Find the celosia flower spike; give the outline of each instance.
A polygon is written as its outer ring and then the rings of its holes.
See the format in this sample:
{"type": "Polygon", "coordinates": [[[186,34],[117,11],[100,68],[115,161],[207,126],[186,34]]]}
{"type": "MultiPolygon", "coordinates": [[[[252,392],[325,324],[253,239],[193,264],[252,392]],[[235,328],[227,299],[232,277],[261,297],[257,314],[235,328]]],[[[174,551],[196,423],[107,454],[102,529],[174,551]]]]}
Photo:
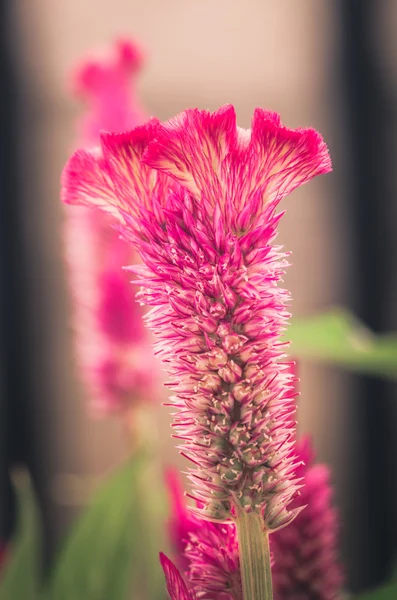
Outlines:
{"type": "Polygon", "coordinates": [[[256,109],[250,133],[236,127],[234,108],[227,106],[212,114],[190,109],[163,125],[152,123],[127,134],[102,136],[102,150],[95,153],[80,153],[73,156],[63,176],[63,197],[66,202],[95,205],[117,216],[125,239],[137,247],[145,266],[131,267],[141,288],[139,296],[142,303],[153,307],[146,320],[157,337],[157,351],[168,368],[173,396],[175,435],[182,440],[183,454],[192,461],[193,496],[203,505],[196,512],[213,521],[233,520],[237,507],[262,513],[267,530],[275,530],[290,522],[300,510],[288,508],[300,485],[296,474],[293,376],[288,371],[281,336],[287,324],[289,294],[277,286],[287,264],[281,249],[274,245],[279,217],[274,213],[281,198],[316,175],[329,171],[331,167],[327,149],[320,135],[311,129],[290,130],[281,125],[278,114],[256,109]]]}
{"type": "MultiPolygon", "coordinates": [[[[152,355],[151,340],[142,320],[143,310],[136,302],[134,290],[130,284],[128,275],[121,268],[137,258],[130,246],[120,239],[119,233],[110,227],[112,221],[105,215],[90,208],[70,207],[66,214],[65,227],[66,252],[69,270],[69,280],[72,292],[74,325],[78,363],[92,403],[98,412],[125,412],[141,401],[149,401],[158,397],[159,389],[158,368],[152,355]]],[[[102,57],[84,61],[76,70],[73,77],[73,86],[76,93],[87,101],[89,107],[78,126],[82,133],[80,142],[87,147],[98,144],[100,130],[107,129],[121,131],[136,125],[146,117],[137,102],[135,86],[133,80],[141,65],[142,53],[134,42],[120,40],[102,57]]]]}

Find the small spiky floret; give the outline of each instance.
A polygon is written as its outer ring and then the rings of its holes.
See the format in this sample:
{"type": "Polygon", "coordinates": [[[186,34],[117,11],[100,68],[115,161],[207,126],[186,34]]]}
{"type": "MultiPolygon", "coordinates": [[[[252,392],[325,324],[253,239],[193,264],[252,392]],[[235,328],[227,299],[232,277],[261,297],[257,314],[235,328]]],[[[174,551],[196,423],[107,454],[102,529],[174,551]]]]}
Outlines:
{"type": "MultiPolygon", "coordinates": [[[[304,479],[299,503],[307,506],[287,528],[279,530],[271,536],[271,547],[274,559],[274,564],[272,569],[273,577],[274,595],[276,600],[335,600],[341,597],[343,579],[342,572],[338,559],[337,543],[339,525],[336,511],[332,504],[332,488],[330,484],[330,472],[326,465],[313,463],[313,455],[309,439],[306,438],[299,442],[297,449],[298,455],[303,464],[299,467],[297,475],[304,479]]],[[[293,503],[297,505],[296,498],[293,503]]]]}
{"type": "MultiPolygon", "coordinates": [[[[127,410],[137,402],[142,400],[149,401],[158,396],[159,389],[156,365],[152,357],[151,340],[142,322],[143,310],[136,302],[134,291],[122,266],[138,259],[132,248],[119,238],[119,233],[110,227],[111,221],[107,215],[86,207],[70,207],[65,216],[65,244],[69,281],[72,293],[74,329],[78,364],[92,404],[98,413],[127,410]]],[[[84,61],[73,73],[73,91],[88,102],[89,108],[79,122],[80,143],[88,147],[98,144],[101,130],[121,131],[134,126],[144,120],[144,114],[138,106],[133,81],[142,61],[141,52],[134,42],[119,39],[105,56],[84,61]]]]}
{"type": "Polygon", "coordinates": [[[254,112],[251,132],[238,129],[233,107],[227,106],[212,114],[203,111],[188,110],[163,125],[153,121],[126,134],[101,136],[101,150],[94,152],[79,151],[70,159],[63,176],[63,198],[66,202],[94,205],[118,218],[124,238],[137,247],[145,266],[131,267],[141,287],[139,297],[142,303],[153,307],[146,320],[157,338],[157,350],[168,369],[173,397],[175,434],[182,442],[182,453],[195,464],[190,476],[194,485],[193,496],[204,506],[196,512],[210,520],[225,521],[235,518],[237,503],[247,511],[261,511],[268,530],[274,530],[290,522],[300,509],[289,511],[288,507],[299,486],[296,475],[293,379],[285,362],[285,345],[280,339],[288,320],[289,293],[277,286],[287,265],[285,254],[274,244],[280,215],[275,214],[278,203],[287,194],[316,175],[331,170],[328,151],[320,135],[312,129],[291,130],[282,125],[277,114],[259,109],[254,112]]]}

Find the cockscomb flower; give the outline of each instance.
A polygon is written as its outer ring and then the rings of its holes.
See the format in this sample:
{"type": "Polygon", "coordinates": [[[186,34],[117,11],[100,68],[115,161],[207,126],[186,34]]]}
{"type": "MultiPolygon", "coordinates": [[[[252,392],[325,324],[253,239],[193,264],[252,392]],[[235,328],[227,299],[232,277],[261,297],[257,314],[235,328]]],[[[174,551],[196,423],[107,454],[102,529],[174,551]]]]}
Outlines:
{"type": "Polygon", "coordinates": [[[63,198],[65,202],[95,205],[117,218],[123,237],[138,249],[145,265],[130,268],[140,286],[139,300],[152,308],[147,317],[147,322],[157,338],[157,350],[168,370],[173,397],[175,434],[182,442],[182,452],[194,465],[190,475],[194,488],[192,495],[201,504],[196,513],[213,521],[228,521],[245,512],[262,515],[267,530],[274,530],[290,522],[300,509],[287,509],[299,486],[296,471],[293,379],[285,362],[285,345],[280,339],[288,320],[289,293],[277,286],[287,265],[283,251],[274,244],[280,215],[275,214],[279,200],[318,174],[331,170],[328,151],[320,135],[312,129],[291,130],[283,126],[277,114],[259,109],[255,111],[250,132],[237,128],[234,107],[226,106],[212,114],[205,111],[188,110],[163,125],[153,121],[128,133],[101,136],[101,148],[91,152],[79,151],[71,159],[63,175],[63,198]]]}
{"type": "MultiPolygon", "coordinates": [[[[90,208],[80,207],[70,207],[65,216],[65,241],[69,280],[72,293],[75,337],[79,366],[94,407],[99,412],[124,411],[142,400],[149,401],[158,397],[159,389],[158,365],[154,362],[150,338],[142,320],[143,310],[137,303],[128,275],[122,271],[122,266],[138,259],[132,248],[120,239],[119,233],[110,227],[111,222],[108,216],[90,208]]],[[[99,143],[100,130],[121,131],[136,125],[144,120],[144,114],[137,102],[134,80],[142,61],[142,53],[134,42],[119,40],[105,57],[84,61],[73,73],[73,91],[89,103],[89,109],[79,122],[80,143],[89,148],[99,143]]]]}
{"type": "MultiPolygon", "coordinates": [[[[313,454],[309,438],[305,438],[298,443],[297,452],[302,462],[298,469],[297,475],[302,478],[303,485],[298,503],[306,506],[290,526],[274,533],[270,538],[274,561],[274,565],[272,571],[275,600],[334,600],[341,597],[343,579],[342,572],[338,559],[338,532],[339,526],[337,513],[332,504],[332,488],[330,484],[330,472],[325,464],[313,464],[313,454]]],[[[297,505],[296,498],[292,503],[297,505]]]]}
{"type": "MultiPolygon", "coordinates": [[[[313,453],[309,437],[305,437],[297,443],[297,455],[301,461],[297,474],[302,480],[301,496],[294,500],[291,507],[305,505],[305,507],[290,525],[275,532],[270,537],[270,546],[272,553],[272,569],[275,600],[334,600],[342,597],[342,573],[338,558],[338,522],[337,511],[332,505],[332,488],[330,484],[330,472],[326,465],[313,463],[313,453]]],[[[185,505],[180,481],[176,473],[170,472],[167,477],[168,489],[171,499],[171,516],[168,527],[171,544],[177,566],[185,574],[188,587],[194,590],[197,597],[210,600],[241,600],[242,591],[237,532],[235,523],[227,524],[212,523],[197,519],[185,505]]]]}

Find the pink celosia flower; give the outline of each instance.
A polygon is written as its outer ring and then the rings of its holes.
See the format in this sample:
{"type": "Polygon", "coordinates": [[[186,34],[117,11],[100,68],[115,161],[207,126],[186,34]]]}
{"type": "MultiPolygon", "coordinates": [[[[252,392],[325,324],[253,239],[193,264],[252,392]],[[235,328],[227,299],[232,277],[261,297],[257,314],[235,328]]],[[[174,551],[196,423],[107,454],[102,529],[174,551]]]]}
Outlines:
{"type": "MultiPolygon", "coordinates": [[[[271,547],[274,559],[273,576],[274,595],[276,600],[334,600],[340,597],[343,578],[337,555],[337,539],[339,523],[336,511],[332,506],[332,491],[329,468],[322,464],[313,464],[313,455],[309,439],[305,438],[297,445],[298,455],[302,462],[296,474],[304,479],[299,504],[307,505],[290,526],[274,533],[271,537],[271,547]]],[[[292,503],[297,505],[296,498],[292,503]]]]}
{"type": "Polygon", "coordinates": [[[199,598],[205,600],[243,600],[241,577],[236,528],[235,524],[224,524],[195,519],[192,514],[192,530],[189,535],[183,554],[188,563],[187,576],[189,582],[199,598]]]}
{"type": "MultiPolygon", "coordinates": [[[[138,305],[127,275],[120,267],[137,260],[137,256],[110,226],[110,222],[107,216],[89,208],[73,207],[66,215],[65,230],[66,248],[69,270],[69,279],[73,294],[74,321],[79,364],[94,405],[99,411],[111,411],[127,408],[136,401],[154,399],[158,392],[156,369],[152,356],[151,344],[142,320],[143,310],[138,305]]],[[[145,118],[137,102],[134,80],[142,61],[142,54],[134,42],[118,41],[107,56],[86,61],[74,72],[73,87],[76,93],[90,103],[90,109],[80,121],[81,142],[89,147],[98,143],[100,130],[120,131],[134,126],[145,118]]]]}
{"type": "Polygon", "coordinates": [[[63,198],[65,202],[95,205],[118,218],[124,237],[138,249],[145,265],[131,268],[142,287],[139,296],[142,303],[153,307],[146,320],[157,337],[157,349],[171,376],[170,387],[174,390],[175,432],[183,443],[183,453],[195,464],[190,476],[194,485],[194,497],[203,505],[196,512],[216,522],[234,519],[237,508],[261,511],[267,530],[274,530],[290,522],[300,510],[288,508],[299,486],[296,476],[293,377],[288,373],[281,336],[287,324],[289,294],[277,286],[287,264],[281,249],[273,244],[280,215],[274,215],[279,201],[298,186],[331,169],[327,148],[319,134],[311,129],[292,130],[283,126],[277,114],[259,109],[255,111],[251,132],[237,128],[234,108],[227,106],[212,114],[190,109],[162,126],[155,121],[122,135],[101,135],[101,148],[93,152],[79,151],[70,160],[63,177],[63,198]]]}
{"type": "MultiPolygon", "coordinates": [[[[329,469],[323,464],[313,464],[313,455],[309,438],[304,438],[297,445],[297,454],[301,461],[297,475],[303,479],[301,497],[294,499],[292,506],[307,505],[291,524],[273,533],[270,538],[274,594],[275,600],[334,600],[341,597],[342,576],[337,554],[338,517],[332,505],[332,489],[329,482],[329,469]]],[[[242,598],[238,545],[235,525],[212,523],[199,520],[184,506],[181,485],[174,472],[167,480],[171,497],[171,518],[169,524],[169,533],[177,565],[185,573],[189,584],[200,598],[211,600],[238,600],[242,598]]]]}

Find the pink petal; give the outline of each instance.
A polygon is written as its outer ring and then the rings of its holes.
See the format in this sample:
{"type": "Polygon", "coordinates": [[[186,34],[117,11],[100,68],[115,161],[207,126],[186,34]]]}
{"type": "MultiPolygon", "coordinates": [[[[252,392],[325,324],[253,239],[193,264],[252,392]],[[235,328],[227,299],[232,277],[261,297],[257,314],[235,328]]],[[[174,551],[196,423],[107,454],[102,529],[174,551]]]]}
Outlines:
{"type": "Polygon", "coordinates": [[[84,150],[79,150],[73,154],[68,162],[62,175],[62,185],[61,200],[67,204],[81,204],[86,206],[99,208],[119,219],[120,217],[119,213],[115,206],[114,192],[112,183],[106,173],[102,154],[99,147],[90,151],[84,150]]]}
{"type": "Polygon", "coordinates": [[[179,572],[173,563],[162,553],[160,553],[160,560],[166,579],[167,590],[170,596],[171,600],[195,600],[195,596],[189,592],[179,572]]]}
{"type": "Polygon", "coordinates": [[[279,114],[259,109],[255,110],[252,122],[252,132],[250,146],[250,150],[256,157],[257,163],[262,165],[261,169],[256,169],[250,184],[254,188],[261,183],[266,183],[265,190],[268,201],[275,199],[279,200],[299,186],[307,182],[315,176],[329,172],[332,168],[327,147],[319,133],[313,129],[299,129],[293,130],[282,125],[279,114]]]}
{"type": "Polygon", "coordinates": [[[235,112],[233,106],[227,105],[213,113],[192,109],[187,110],[160,127],[155,140],[145,152],[144,162],[154,168],[174,177],[196,196],[204,195],[214,206],[221,199],[222,189],[220,178],[220,171],[221,165],[230,148],[235,142],[237,133],[235,112]]]}
{"type": "Polygon", "coordinates": [[[332,170],[327,148],[320,135],[313,129],[290,129],[283,126],[277,113],[256,108],[252,122],[252,132],[237,128],[234,107],[226,106],[211,114],[205,111],[187,110],[159,127],[156,138],[148,147],[142,160],[155,169],[162,171],[173,177],[198,198],[208,202],[213,210],[218,203],[224,213],[228,204],[237,215],[243,211],[239,218],[239,228],[245,229],[250,216],[254,217],[262,210],[264,205],[280,199],[315,176],[332,170]]]}
{"type": "Polygon", "coordinates": [[[140,205],[151,206],[151,196],[156,185],[157,177],[149,168],[141,163],[143,153],[149,142],[155,138],[159,123],[155,118],[145,124],[125,133],[116,134],[106,133],[101,134],[101,144],[108,174],[113,183],[114,189],[118,199],[119,205],[131,214],[138,214],[140,205]]]}
{"type": "Polygon", "coordinates": [[[152,205],[154,193],[163,198],[169,186],[165,184],[163,176],[157,174],[141,163],[141,157],[147,145],[155,136],[158,123],[154,118],[144,125],[137,127],[129,132],[120,134],[102,133],[101,138],[102,151],[97,148],[91,151],[79,150],[71,158],[67,164],[62,176],[62,200],[68,204],[81,204],[98,208],[122,221],[124,213],[137,217],[141,208],[152,205]]]}

